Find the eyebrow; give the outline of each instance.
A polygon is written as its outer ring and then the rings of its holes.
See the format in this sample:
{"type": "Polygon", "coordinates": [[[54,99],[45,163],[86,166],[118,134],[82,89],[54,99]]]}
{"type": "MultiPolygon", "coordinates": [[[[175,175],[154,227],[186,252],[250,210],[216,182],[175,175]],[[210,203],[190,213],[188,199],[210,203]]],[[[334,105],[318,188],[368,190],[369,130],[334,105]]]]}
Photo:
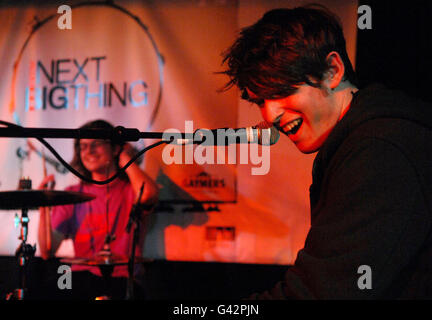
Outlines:
{"type": "Polygon", "coordinates": [[[264,99],[256,98],[251,98],[248,93],[246,89],[243,89],[242,92],[241,97],[242,99],[247,101],[258,105],[259,106],[263,104],[264,103],[264,99]]]}

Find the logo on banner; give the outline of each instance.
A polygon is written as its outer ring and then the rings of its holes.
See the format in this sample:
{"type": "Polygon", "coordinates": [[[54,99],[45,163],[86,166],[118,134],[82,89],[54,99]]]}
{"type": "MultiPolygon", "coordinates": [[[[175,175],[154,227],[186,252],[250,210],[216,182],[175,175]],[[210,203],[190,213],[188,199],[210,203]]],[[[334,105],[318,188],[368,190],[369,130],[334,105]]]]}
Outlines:
{"type": "Polygon", "coordinates": [[[214,178],[209,174],[203,171],[203,172],[189,178],[185,178],[183,181],[183,187],[188,188],[211,188],[209,189],[225,188],[226,184],[224,179],[214,178]]]}
{"type": "Polygon", "coordinates": [[[58,15],[53,6],[53,14],[45,19],[37,19],[15,62],[12,83],[12,98],[9,110],[13,113],[16,120],[31,112],[54,112],[57,116],[66,111],[83,113],[111,108],[110,112],[114,117],[119,113],[111,113],[115,110],[142,110],[149,126],[153,123],[158,111],[162,93],[163,77],[163,59],[147,27],[141,22],[140,18],[134,15],[126,9],[108,2],[96,4],[89,2],[70,6],[74,17],[74,26],[66,33],[58,28],[58,15]],[[128,32],[127,38],[123,33],[112,31],[126,28],[128,32]]]}
{"type": "Polygon", "coordinates": [[[94,57],[86,57],[82,62],[74,58],[67,58],[52,60],[47,64],[40,60],[30,62],[30,85],[25,87],[24,102],[26,112],[28,111],[52,109],[59,110],[71,108],[78,110],[83,110],[88,109],[91,104],[100,108],[107,107],[111,107],[115,102],[124,107],[130,106],[135,107],[148,106],[148,84],[142,79],[138,79],[130,82],[126,81],[117,84],[110,81],[102,81],[100,75],[109,60],[107,56],[98,56],[94,57]],[[88,69],[93,69],[95,73],[89,74],[88,69]],[[46,84],[42,86],[42,79],[46,84]]]}

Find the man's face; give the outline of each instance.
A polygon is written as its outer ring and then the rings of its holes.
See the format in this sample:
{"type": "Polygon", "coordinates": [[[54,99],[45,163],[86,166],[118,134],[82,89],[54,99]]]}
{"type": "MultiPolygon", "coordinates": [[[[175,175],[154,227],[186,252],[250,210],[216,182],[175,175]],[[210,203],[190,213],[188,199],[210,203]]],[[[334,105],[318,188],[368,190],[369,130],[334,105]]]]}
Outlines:
{"type": "MultiPolygon", "coordinates": [[[[264,120],[275,125],[275,127],[288,136],[295,144],[300,151],[304,153],[311,153],[317,151],[326,139],[333,128],[336,124],[339,118],[341,110],[338,109],[333,97],[325,89],[317,88],[305,84],[299,86],[295,93],[284,98],[273,99],[269,100],[262,100],[259,106],[264,120]]],[[[258,97],[254,93],[247,89],[250,100],[256,100],[258,97]]]]}
{"type": "Polygon", "coordinates": [[[105,140],[91,139],[81,139],[79,143],[80,147],[80,154],[81,160],[84,166],[89,172],[93,173],[106,174],[109,166],[112,166],[114,156],[112,147],[109,141],[105,140]]]}

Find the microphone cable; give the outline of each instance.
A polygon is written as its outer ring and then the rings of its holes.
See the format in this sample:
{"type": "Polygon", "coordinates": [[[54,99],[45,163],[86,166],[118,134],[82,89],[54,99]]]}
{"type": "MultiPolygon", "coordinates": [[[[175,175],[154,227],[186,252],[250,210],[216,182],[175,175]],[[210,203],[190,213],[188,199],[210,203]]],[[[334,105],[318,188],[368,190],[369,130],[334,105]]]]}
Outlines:
{"type": "MultiPolygon", "coordinates": [[[[172,143],[170,141],[166,141],[162,140],[151,145],[143,149],[133,156],[129,162],[124,166],[117,171],[114,175],[109,178],[105,180],[99,181],[94,180],[83,175],[66,162],[56,151],[49,143],[42,138],[35,137],[38,141],[42,143],[55,157],[63,166],[80,179],[85,181],[89,183],[101,185],[107,184],[111,182],[117,178],[121,174],[126,171],[126,169],[142,155],[149,150],[162,144],[172,143]]],[[[8,127],[23,128],[23,127],[0,119],[0,123],[8,127]]]]}

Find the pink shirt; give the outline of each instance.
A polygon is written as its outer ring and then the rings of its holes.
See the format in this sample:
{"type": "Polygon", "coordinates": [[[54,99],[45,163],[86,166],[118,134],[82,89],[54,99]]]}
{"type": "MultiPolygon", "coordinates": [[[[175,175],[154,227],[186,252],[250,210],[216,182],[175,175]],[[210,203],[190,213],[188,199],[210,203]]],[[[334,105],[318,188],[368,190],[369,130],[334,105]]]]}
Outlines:
{"type": "MultiPolygon", "coordinates": [[[[133,229],[127,234],[126,227],[129,219],[129,215],[135,200],[135,195],[130,183],[123,180],[117,179],[108,185],[103,186],[83,183],[67,187],[66,191],[89,193],[97,197],[94,200],[82,203],[72,205],[54,206],[52,212],[52,228],[72,239],[73,241],[76,258],[92,258],[103,249],[103,247],[107,231],[115,235],[115,239],[110,244],[111,250],[113,254],[118,255],[129,256],[132,243],[133,229]]],[[[102,276],[99,267],[73,264],[72,271],[78,271],[87,270],[97,275],[102,276]]],[[[127,265],[115,266],[112,277],[128,277],[127,265]]],[[[138,244],[136,253],[141,252],[138,244]]]]}

